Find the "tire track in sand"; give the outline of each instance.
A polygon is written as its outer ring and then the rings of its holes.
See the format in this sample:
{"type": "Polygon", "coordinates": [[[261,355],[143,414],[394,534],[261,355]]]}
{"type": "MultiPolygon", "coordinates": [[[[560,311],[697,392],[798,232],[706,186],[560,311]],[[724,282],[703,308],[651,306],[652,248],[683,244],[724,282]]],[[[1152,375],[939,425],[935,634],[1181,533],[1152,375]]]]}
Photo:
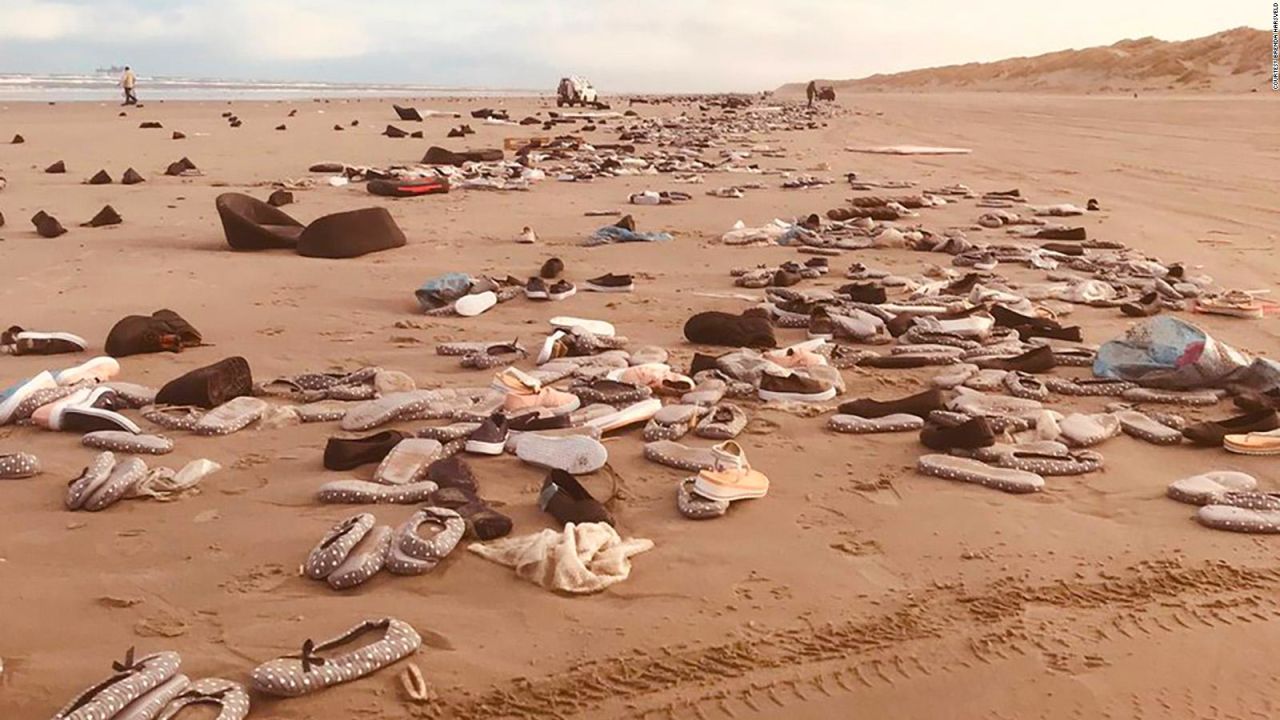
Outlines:
{"type": "Polygon", "coordinates": [[[948,587],[917,592],[895,611],[869,618],[761,632],[713,644],[669,646],[586,662],[564,671],[539,677],[519,677],[476,694],[441,693],[463,699],[431,708],[431,717],[566,718],[597,712],[640,718],[734,717],[738,710],[757,712],[832,693],[856,693],[861,688],[885,687],[942,672],[962,670],[1030,654],[1041,657],[1050,670],[1077,672],[1107,664],[1097,653],[1098,644],[1242,623],[1275,621],[1280,613],[1273,598],[1280,585],[1280,567],[1239,567],[1217,562],[1186,567],[1174,561],[1145,562],[1098,581],[1064,579],[1033,586],[1014,579],[999,580],[972,593],[948,587]],[[1031,606],[1059,610],[1063,616],[1057,621],[1027,621],[1026,610],[1031,606]]]}

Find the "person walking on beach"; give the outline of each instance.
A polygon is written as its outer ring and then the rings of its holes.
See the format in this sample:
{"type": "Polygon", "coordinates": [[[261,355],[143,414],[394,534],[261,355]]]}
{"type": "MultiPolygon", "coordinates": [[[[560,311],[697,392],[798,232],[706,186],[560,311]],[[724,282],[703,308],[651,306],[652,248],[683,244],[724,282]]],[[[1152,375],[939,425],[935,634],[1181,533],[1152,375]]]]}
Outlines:
{"type": "Polygon", "coordinates": [[[136,78],[134,73],[130,67],[126,66],[120,82],[124,92],[125,101],[122,105],[137,105],[137,100],[135,90],[136,78]]]}
{"type": "Polygon", "coordinates": [[[816,81],[811,80],[806,89],[806,92],[808,100],[808,106],[812,109],[817,93],[816,81]]]}

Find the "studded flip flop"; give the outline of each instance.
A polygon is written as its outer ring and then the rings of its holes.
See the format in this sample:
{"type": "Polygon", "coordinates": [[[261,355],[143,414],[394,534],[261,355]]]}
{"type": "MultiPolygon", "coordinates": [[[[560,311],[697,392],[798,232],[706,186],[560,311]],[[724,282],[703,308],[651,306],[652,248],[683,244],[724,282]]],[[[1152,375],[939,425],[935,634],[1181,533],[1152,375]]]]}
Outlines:
{"type": "Polygon", "coordinates": [[[710,499],[698,494],[695,489],[697,477],[689,477],[681,481],[677,486],[676,499],[677,510],[683,516],[692,520],[701,520],[710,519],[722,516],[727,512],[730,502],[725,500],[710,499]]]}
{"type": "Polygon", "coordinates": [[[1204,526],[1215,529],[1244,533],[1271,534],[1280,533],[1280,510],[1260,510],[1224,505],[1209,505],[1201,508],[1197,513],[1197,520],[1204,526]]]}
{"type": "Polygon", "coordinates": [[[1167,426],[1140,412],[1131,410],[1115,412],[1115,416],[1119,421],[1123,432],[1142,441],[1157,445],[1175,445],[1181,443],[1184,435],[1178,430],[1167,426]]]}
{"type": "Polygon", "coordinates": [[[206,412],[205,410],[192,406],[152,406],[142,409],[143,418],[165,429],[174,430],[193,431],[206,412]]]}
{"type": "Polygon", "coordinates": [[[1222,497],[1230,492],[1253,492],[1257,486],[1257,479],[1245,473],[1230,471],[1213,471],[1175,480],[1167,488],[1166,493],[1170,498],[1184,503],[1203,506],[1217,504],[1222,497]]]}
{"type": "Polygon", "coordinates": [[[721,403],[711,408],[694,429],[695,434],[703,438],[719,440],[730,440],[736,438],[745,428],[749,419],[746,412],[738,406],[730,403],[721,403]]]}
{"type": "Polygon", "coordinates": [[[424,477],[430,464],[442,456],[442,446],[439,441],[423,438],[408,438],[398,442],[382,460],[372,477],[374,482],[386,485],[405,485],[418,482],[424,477]]]}
{"type": "Polygon", "coordinates": [[[426,507],[414,514],[400,532],[397,544],[402,552],[419,560],[438,561],[450,554],[466,532],[466,521],[454,510],[438,507],[426,507]],[[428,531],[424,534],[424,525],[428,531]]]}
{"type": "Polygon", "coordinates": [[[658,441],[646,443],[643,450],[644,456],[649,461],[682,470],[696,472],[706,469],[713,469],[716,465],[715,457],[710,448],[697,448],[683,445],[673,441],[658,441]]]}
{"type": "Polygon", "coordinates": [[[268,408],[268,404],[261,399],[249,396],[240,396],[226,402],[211,410],[198,420],[193,429],[196,434],[222,436],[231,434],[239,431],[261,418],[268,408]]]}
{"type": "Polygon", "coordinates": [[[104,510],[126,496],[133,487],[147,475],[147,465],[139,458],[129,458],[115,464],[106,478],[83,499],[79,509],[92,512],[104,510]]]}

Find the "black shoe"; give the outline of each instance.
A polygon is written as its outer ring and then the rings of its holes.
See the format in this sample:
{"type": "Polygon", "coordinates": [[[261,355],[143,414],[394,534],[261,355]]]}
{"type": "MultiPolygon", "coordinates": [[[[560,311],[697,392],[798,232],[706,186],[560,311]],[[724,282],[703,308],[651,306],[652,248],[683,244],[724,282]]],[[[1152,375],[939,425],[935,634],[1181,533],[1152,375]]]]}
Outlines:
{"type": "Polygon", "coordinates": [[[591,496],[573,475],[558,469],[552,469],[543,484],[538,503],[540,508],[550,514],[561,524],[603,522],[613,525],[613,518],[606,508],[591,496]]]}
{"type": "Polygon", "coordinates": [[[550,258],[542,266],[540,270],[539,276],[544,279],[556,279],[564,270],[564,263],[558,258],[550,258]]]}
{"type": "Polygon", "coordinates": [[[953,449],[975,449],[992,446],[995,442],[995,436],[986,418],[974,418],[954,427],[944,427],[931,421],[926,423],[920,434],[920,439],[923,444],[931,449],[944,452],[953,449]]]}
{"type": "Polygon", "coordinates": [[[381,462],[400,441],[410,436],[405,433],[392,430],[361,438],[330,438],[326,445],[323,458],[324,468],[331,470],[350,470],[363,465],[381,462]]]}
{"type": "Polygon", "coordinates": [[[571,426],[571,419],[569,415],[551,416],[543,416],[536,412],[529,412],[511,419],[508,423],[509,430],[518,432],[535,431],[566,428],[571,426]]]}
{"type": "Polygon", "coordinates": [[[472,453],[496,456],[504,453],[509,431],[507,419],[502,413],[495,413],[481,423],[480,427],[469,436],[465,444],[465,451],[472,453]]]}

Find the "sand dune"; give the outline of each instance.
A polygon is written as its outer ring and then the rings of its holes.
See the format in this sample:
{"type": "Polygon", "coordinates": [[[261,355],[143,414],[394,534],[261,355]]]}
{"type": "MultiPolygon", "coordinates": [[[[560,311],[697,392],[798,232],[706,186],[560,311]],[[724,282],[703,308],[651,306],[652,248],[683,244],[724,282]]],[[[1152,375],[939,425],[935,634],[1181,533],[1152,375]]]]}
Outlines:
{"type": "MultiPolygon", "coordinates": [[[[1108,46],[1064,50],[1031,57],[1020,57],[987,63],[970,63],[828,82],[838,90],[928,90],[933,89],[1010,91],[1087,92],[1153,91],[1244,92],[1269,86],[1270,36],[1266,31],[1241,27],[1194,39],[1172,43],[1152,37],[1123,40],[1108,46]]],[[[791,83],[779,89],[782,93],[803,92],[804,83],[791,83]]]]}

